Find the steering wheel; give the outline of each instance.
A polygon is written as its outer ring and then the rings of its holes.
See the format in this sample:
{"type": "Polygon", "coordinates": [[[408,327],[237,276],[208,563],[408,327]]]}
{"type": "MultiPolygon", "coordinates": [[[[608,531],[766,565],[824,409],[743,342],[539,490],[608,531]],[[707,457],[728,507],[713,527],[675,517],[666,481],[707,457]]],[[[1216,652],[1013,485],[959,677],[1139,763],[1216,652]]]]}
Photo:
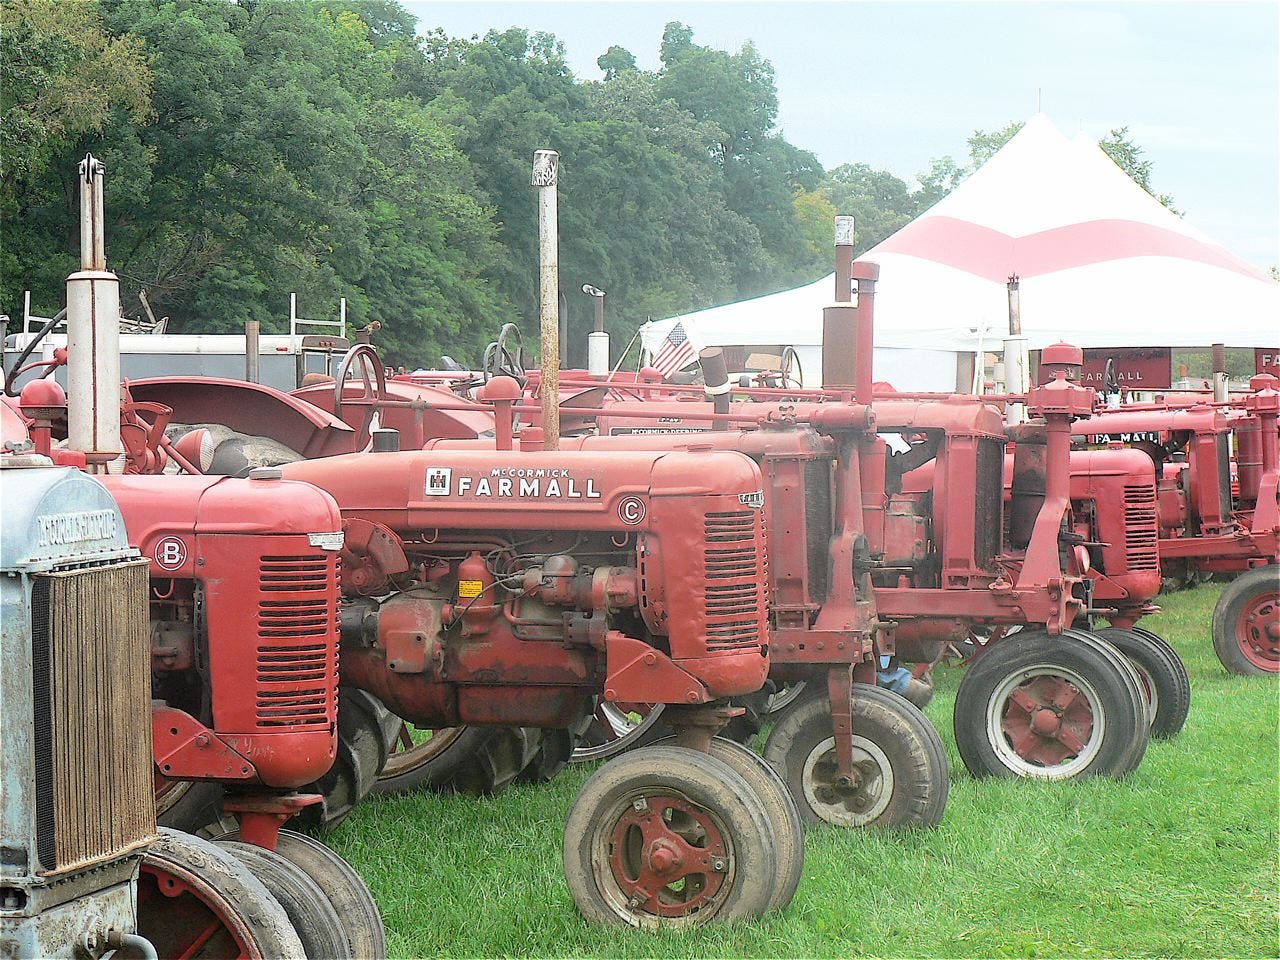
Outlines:
{"type": "MultiPolygon", "coordinates": [[[[344,356],[335,375],[334,404],[334,417],[346,421],[343,411],[344,404],[352,406],[367,406],[375,409],[388,398],[386,386],[385,370],[375,349],[371,344],[361,343],[351,347],[344,356]],[[344,398],[344,385],[349,375],[357,366],[364,389],[360,394],[344,398]]],[[[358,430],[356,441],[357,448],[362,448],[369,440],[372,411],[358,430]]]]}
{"type": "Polygon", "coordinates": [[[780,364],[781,387],[785,389],[790,386],[796,389],[803,389],[804,378],[802,365],[797,352],[793,346],[788,345],[784,349],[780,364]]]}
{"type": "Polygon", "coordinates": [[[40,378],[46,377],[66,360],[56,358],[48,361],[39,361],[28,366],[24,366],[37,347],[54,327],[65,319],[68,311],[65,307],[47,321],[22,350],[9,373],[5,376],[4,387],[5,396],[16,397],[20,394],[14,388],[18,376],[30,369],[34,369],[42,366],[47,368],[40,378]]]}
{"type": "Polygon", "coordinates": [[[526,372],[523,362],[524,356],[522,337],[519,329],[514,323],[506,323],[502,327],[496,341],[489,343],[485,349],[482,366],[483,379],[486,383],[495,376],[508,376],[513,378],[523,387],[527,381],[526,372]],[[516,340],[515,353],[510,352],[506,345],[507,337],[513,334],[516,340]]]}
{"type": "Polygon", "coordinates": [[[1108,358],[1105,365],[1104,372],[1104,392],[1109,394],[1121,392],[1115,362],[1113,358],[1108,358]]]}

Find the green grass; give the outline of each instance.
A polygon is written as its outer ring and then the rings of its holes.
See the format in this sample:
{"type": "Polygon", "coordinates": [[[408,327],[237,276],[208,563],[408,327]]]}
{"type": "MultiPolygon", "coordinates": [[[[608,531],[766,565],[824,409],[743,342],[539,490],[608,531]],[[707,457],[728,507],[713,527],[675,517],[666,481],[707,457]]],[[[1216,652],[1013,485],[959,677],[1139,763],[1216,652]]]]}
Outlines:
{"type": "Polygon", "coordinates": [[[804,877],[792,905],[779,915],[751,923],[655,934],[591,927],[578,916],[562,876],[561,827],[588,769],[573,768],[550,785],[514,788],[501,797],[481,800],[428,795],[370,800],[329,839],[368,881],[384,914],[393,956],[839,957],[852,955],[957,957],[1132,956],[1277,957],[1280,953],[1278,917],[1278,702],[1280,687],[1274,679],[1227,676],[1214,657],[1207,626],[1219,588],[1209,586],[1164,598],[1164,612],[1143,622],[1175,645],[1192,675],[1192,708],[1185,730],[1173,741],[1153,741],[1138,771],[1124,782],[1097,780],[1074,784],[972,780],[958,758],[951,733],[951,712],[959,670],[941,670],[938,695],[926,711],[947,743],[953,783],[943,824],[935,830],[902,835],[819,828],[808,832],[804,877]]]}

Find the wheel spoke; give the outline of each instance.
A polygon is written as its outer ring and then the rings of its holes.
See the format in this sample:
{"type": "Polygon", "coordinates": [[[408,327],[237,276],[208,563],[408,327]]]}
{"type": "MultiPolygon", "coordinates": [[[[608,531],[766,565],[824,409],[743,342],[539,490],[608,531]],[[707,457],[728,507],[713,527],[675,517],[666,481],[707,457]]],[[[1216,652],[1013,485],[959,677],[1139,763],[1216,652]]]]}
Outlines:
{"type": "Polygon", "coordinates": [[[174,960],[188,960],[199,955],[200,951],[217,932],[222,929],[222,925],[215,920],[197,935],[174,960]]]}
{"type": "Polygon", "coordinates": [[[1009,699],[1028,715],[1032,714],[1040,705],[1040,702],[1034,698],[1026,688],[1022,687],[1017,687],[1010,695],[1009,699]]]}

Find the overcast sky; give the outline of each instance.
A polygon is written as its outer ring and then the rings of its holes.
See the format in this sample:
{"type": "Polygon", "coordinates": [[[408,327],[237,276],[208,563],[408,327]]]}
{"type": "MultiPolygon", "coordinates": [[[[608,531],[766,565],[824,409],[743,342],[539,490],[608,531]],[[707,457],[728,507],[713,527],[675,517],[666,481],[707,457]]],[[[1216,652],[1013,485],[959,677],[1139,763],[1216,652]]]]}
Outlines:
{"type": "Polygon", "coordinates": [[[1043,110],[1068,137],[1082,131],[1097,139],[1123,125],[1153,163],[1152,186],[1171,196],[1188,221],[1244,258],[1263,267],[1280,264],[1280,3],[928,3],[406,2],[424,32],[434,26],[464,37],[513,26],[553,32],[565,43],[571,67],[581,79],[601,79],[595,59],[614,43],[629,48],[642,68],[655,69],[664,24],[676,19],[692,27],[695,43],[733,51],[750,39],[775,68],[780,105],[778,124],[792,144],[814,152],[826,168],[861,161],[909,180],[941,155],[966,158],[965,139],[976,129],[993,130],[1043,110]]]}

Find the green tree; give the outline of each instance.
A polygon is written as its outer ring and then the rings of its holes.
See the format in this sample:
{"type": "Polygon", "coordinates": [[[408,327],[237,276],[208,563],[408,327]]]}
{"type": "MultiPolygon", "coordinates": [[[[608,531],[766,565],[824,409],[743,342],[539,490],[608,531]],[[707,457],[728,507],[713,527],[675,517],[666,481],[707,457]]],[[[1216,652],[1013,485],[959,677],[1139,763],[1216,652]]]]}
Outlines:
{"type": "MultiPolygon", "coordinates": [[[[916,212],[915,202],[906,183],[888,172],[876,170],[865,164],[844,164],[830,171],[823,182],[822,193],[839,213],[851,215],[855,218],[855,240],[857,253],[862,253],[890,235],[910,221],[916,212]]],[[[825,255],[830,260],[830,250],[825,255]]],[[[830,237],[826,244],[830,248],[830,237]]]]}
{"type": "Polygon", "coordinates": [[[68,244],[74,230],[67,217],[79,200],[66,170],[51,171],[52,163],[73,164],[71,147],[87,135],[101,133],[116,116],[141,123],[149,113],[152,76],[141,41],[135,37],[112,37],[105,31],[96,4],[85,0],[6,0],[0,7],[0,184],[0,218],[6,226],[0,238],[0,309],[16,304],[27,286],[37,291],[37,303],[50,310],[62,300],[61,281],[77,262],[68,244]]]}
{"type": "Polygon", "coordinates": [[[1151,161],[1144,158],[1144,149],[1133,142],[1129,134],[1128,125],[1110,130],[1107,136],[1098,142],[1099,147],[1128,175],[1149,194],[1156,198],[1162,205],[1181,215],[1173,206],[1174,201],[1171,196],[1157,193],[1150,182],[1152,167],[1151,161]]]}
{"type": "Polygon", "coordinates": [[[605,74],[605,80],[613,80],[622,72],[636,70],[636,61],[634,55],[624,48],[617,45],[611,45],[608,50],[597,59],[597,65],[605,74]]]}

